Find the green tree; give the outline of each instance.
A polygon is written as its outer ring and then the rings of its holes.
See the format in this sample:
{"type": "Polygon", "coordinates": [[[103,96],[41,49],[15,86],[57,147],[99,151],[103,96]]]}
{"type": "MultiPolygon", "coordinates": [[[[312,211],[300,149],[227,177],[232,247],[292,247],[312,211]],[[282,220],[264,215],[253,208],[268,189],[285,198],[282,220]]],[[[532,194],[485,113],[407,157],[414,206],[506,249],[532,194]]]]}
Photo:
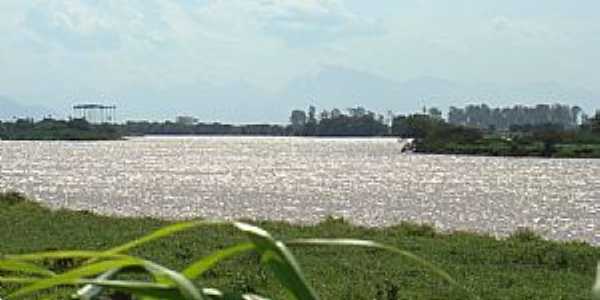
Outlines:
{"type": "Polygon", "coordinates": [[[297,134],[300,133],[304,128],[306,124],[307,120],[306,112],[301,110],[293,110],[290,117],[290,121],[292,129],[296,135],[297,134]]]}
{"type": "Polygon", "coordinates": [[[85,130],[90,130],[91,126],[89,122],[82,118],[75,118],[77,119],[73,119],[68,122],[68,127],[73,129],[82,130],[87,131],[85,130]]]}
{"type": "Polygon", "coordinates": [[[435,119],[425,114],[415,114],[408,116],[399,116],[394,118],[392,126],[392,135],[401,137],[406,138],[425,138],[429,134],[433,132],[443,121],[438,119],[435,119]]]}
{"type": "Polygon", "coordinates": [[[330,114],[329,113],[327,110],[323,110],[320,114],[320,120],[330,119],[329,118],[330,114]]]}
{"type": "Polygon", "coordinates": [[[313,105],[309,106],[308,120],[304,127],[304,130],[303,135],[308,136],[314,136],[317,134],[317,130],[318,122],[316,118],[316,109],[313,105]]]}
{"type": "Polygon", "coordinates": [[[428,110],[428,112],[429,116],[435,119],[441,120],[443,118],[442,116],[443,114],[441,110],[435,107],[433,107],[428,110]]]}
{"type": "Polygon", "coordinates": [[[559,125],[550,123],[540,126],[536,127],[533,137],[534,139],[542,142],[544,146],[543,153],[544,156],[551,157],[556,151],[556,144],[560,143],[566,137],[566,133],[563,127],[559,125]]]}
{"type": "Polygon", "coordinates": [[[600,111],[597,111],[595,115],[595,116],[590,119],[589,120],[590,126],[593,133],[600,134],[600,111]]]}
{"type": "Polygon", "coordinates": [[[308,123],[312,123],[315,124],[317,123],[316,114],[316,110],[315,106],[311,106],[313,105],[309,106],[308,121],[308,123]]]}

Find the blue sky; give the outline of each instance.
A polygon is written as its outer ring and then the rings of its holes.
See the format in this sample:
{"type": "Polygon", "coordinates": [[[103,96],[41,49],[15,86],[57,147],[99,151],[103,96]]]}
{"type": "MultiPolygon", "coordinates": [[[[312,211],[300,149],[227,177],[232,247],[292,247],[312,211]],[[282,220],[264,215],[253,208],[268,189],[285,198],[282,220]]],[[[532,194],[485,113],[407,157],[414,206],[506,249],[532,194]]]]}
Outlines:
{"type": "MultiPolygon", "coordinates": [[[[39,1],[1,0],[0,8],[0,93],[24,104],[65,105],[75,99],[119,98],[122,105],[144,102],[138,91],[147,91],[146,97],[182,87],[177,99],[196,109],[222,99],[203,99],[195,94],[195,89],[244,85],[272,94],[280,93],[295,79],[318,72],[324,66],[337,66],[396,81],[403,81],[421,77],[432,77],[471,84],[486,83],[517,85],[544,82],[555,82],[568,87],[600,94],[600,21],[600,1],[594,0],[520,0],[387,0],[377,1],[355,0],[132,0],[91,0],[39,1]]],[[[150,101],[157,104],[170,102],[157,96],[150,101]]],[[[295,104],[282,101],[282,111],[295,104]]]]}

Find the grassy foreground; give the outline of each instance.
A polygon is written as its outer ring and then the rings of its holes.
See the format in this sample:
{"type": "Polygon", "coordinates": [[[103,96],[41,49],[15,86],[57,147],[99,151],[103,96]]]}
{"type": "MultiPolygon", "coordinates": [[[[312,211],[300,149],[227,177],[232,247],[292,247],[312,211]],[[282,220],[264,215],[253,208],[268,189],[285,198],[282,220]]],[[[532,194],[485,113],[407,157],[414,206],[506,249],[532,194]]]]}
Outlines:
{"type": "MultiPolygon", "coordinates": [[[[316,226],[300,226],[271,222],[257,223],[280,239],[317,237],[326,238],[354,238],[375,240],[412,252],[445,270],[460,283],[484,299],[590,299],[590,289],[594,282],[597,261],[600,257],[600,249],[581,243],[561,243],[545,241],[527,232],[520,232],[505,240],[500,241],[490,237],[466,233],[438,234],[430,227],[407,224],[381,229],[370,229],[353,226],[339,220],[330,219],[316,226]]],[[[413,262],[394,255],[371,249],[302,247],[291,249],[298,259],[308,279],[322,299],[466,299],[464,292],[451,286],[413,262]]],[[[50,211],[33,203],[13,196],[0,195],[0,254],[15,254],[58,249],[103,250],[140,237],[169,223],[152,219],[123,219],[98,216],[84,212],[50,211]]],[[[215,251],[246,240],[246,236],[230,227],[218,226],[199,228],[157,241],[135,250],[131,253],[177,270],[194,261],[215,251]]],[[[259,255],[249,254],[223,263],[205,274],[200,279],[204,285],[226,290],[258,293],[277,299],[286,298],[283,290],[269,271],[259,265],[259,255]]],[[[48,267],[58,272],[71,267],[79,261],[47,261],[48,267]]],[[[16,286],[4,285],[0,287],[0,296],[15,290],[16,286]]],[[[73,290],[64,288],[62,296],[67,297],[73,290]]]]}

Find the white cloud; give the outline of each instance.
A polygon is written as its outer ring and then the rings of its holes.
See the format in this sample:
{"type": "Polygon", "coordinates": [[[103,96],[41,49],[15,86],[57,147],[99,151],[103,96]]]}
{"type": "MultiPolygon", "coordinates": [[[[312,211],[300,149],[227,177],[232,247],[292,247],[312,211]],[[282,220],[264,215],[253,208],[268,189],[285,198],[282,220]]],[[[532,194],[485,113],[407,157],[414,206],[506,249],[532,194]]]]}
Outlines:
{"type": "Polygon", "coordinates": [[[566,1],[551,0],[543,7],[536,3],[516,0],[496,1],[459,0],[455,1],[432,0],[380,1],[344,0],[113,0],[0,0],[0,63],[5,71],[0,71],[0,93],[8,93],[17,98],[35,91],[64,99],[66,93],[79,87],[91,87],[106,90],[138,89],[184,85],[194,86],[200,82],[223,85],[229,82],[246,81],[263,89],[276,90],[284,87],[291,79],[325,64],[333,64],[367,71],[399,80],[428,75],[467,81],[533,81],[558,80],[597,88],[598,82],[593,70],[598,69],[596,56],[600,48],[597,0],[566,1]]]}
{"type": "Polygon", "coordinates": [[[217,32],[227,35],[230,39],[239,40],[250,36],[268,38],[273,37],[286,42],[289,46],[300,47],[307,47],[336,41],[345,38],[379,33],[383,30],[376,21],[360,17],[346,9],[342,1],[328,0],[307,0],[303,1],[289,0],[269,0],[253,1],[231,0],[229,1],[212,1],[203,7],[192,10],[191,14],[198,23],[213,31],[213,36],[217,32]]]}
{"type": "Polygon", "coordinates": [[[327,44],[331,45],[335,42],[343,39],[376,35],[383,33],[383,26],[374,20],[362,17],[349,11],[340,0],[258,0],[254,1],[242,0],[206,0],[198,1],[134,0],[125,2],[114,0],[97,1],[93,0],[41,0],[27,10],[21,24],[31,43],[43,44],[49,47],[62,47],[75,51],[114,51],[126,45],[130,47],[156,47],[167,44],[170,48],[184,46],[193,48],[207,42],[226,45],[238,43],[263,42],[274,38],[285,42],[287,46],[306,47],[327,44]]]}
{"type": "Polygon", "coordinates": [[[23,26],[40,39],[45,41],[49,44],[60,46],[75,50],[88,50],[108,49],[118,47],[120,43],[120,37],[118,33],[113,30],[114,28],[109,19],[105,18],[95,10],[79,1],[48,1],[40,3],[33,8],[29,9],[23,21],[23,26]]]}
{"type": "Polygon", "coordinates": [[[359,16],[351,12],[339,1],[281,1],[270,1],[272,10],[267,16],[263,29],[267,34],[273,35],[287,42],[289,46],[299,47],[312,46],[326,44],[332,44],[339,40],[355,37],[378,36],[384,32],[383,27],[377,21],[359,16]]]}

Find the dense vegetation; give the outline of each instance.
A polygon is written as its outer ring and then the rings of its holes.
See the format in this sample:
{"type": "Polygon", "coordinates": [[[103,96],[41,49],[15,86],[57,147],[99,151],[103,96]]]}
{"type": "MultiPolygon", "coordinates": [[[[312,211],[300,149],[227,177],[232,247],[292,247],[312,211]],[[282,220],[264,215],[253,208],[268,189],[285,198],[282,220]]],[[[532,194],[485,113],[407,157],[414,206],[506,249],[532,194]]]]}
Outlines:
{"type": "Polygon", "coordinates": [[[118,139],[124,136],[149,135],[254,135],[277,136],[328,136],[332,137],[355,136],[394,136],[416,139],[411,146],[414,151],[422,153],[506,156],[538,156],[549,157],[600,158],[600,113],[591,118],[581,113],[580,108],[563,105],[538,105],[534,107],[517,106],[510,108],[491,108],[483,104],[467,106],[464,110],[454,107],[450,109],[447,122],[442,116],[442,112],[436,108],[424,109],[424,113],[393,117],[389,112],[387,118],[361,107],[351,108],[344,112],[338,109],[324,110],[319,113],[313,105],[307,111],[295,110],[291,112],[289,125],[252,124],[242,125],[197,123],[194,118],[180,118],[175,122],[127,122],[123,124],[91,124],[82,119],[75,119],[67,121],[46,119],[36,123],[26,119],[10,123],[0,123],[0,139],[13,140],[105,140],[118,139]]]}
{"type": "Polygon", "coordinates": [[[317,116],[317,111],[314,106],[310,106],[307,112],[300,110],[293,110],[290,117],[290,125],[292,134],[303,136],[383,136],[389,134],[389,128],[385,121],[384,117],[362,107],[350,108],[347,114],[336,108],[330,111],[324,110],[317,116]]]}
{"type": "MultiPolygon", "coordinates": [[[[589,299],[600,249],[578,242],[562,243],[543,240],[529,231],[520,231],[505,240],[498,240],[492,237],[462,232],[442,234],[427,226],[407,224],[378,229],[357,227],[338,219],[330,219],[313,226],[301,226],[275,222],[263,222],[257,223],[281,240],[312,237],[333,238],[368,238],[412,252],[447,271],[457,282],[483,299],[589,299]]],[[[449,284],[408,259],[374,249],[300,247],[291,249],[305,272],[308,281],[323,299],[468,299],[464,291],[449,284]]],[[[86,212],[50,211],[15,194],[0,195],[0,254],[15,254],[62,249],[97,250],[107,249],[137,238],[168,224],[170,222],[144,218],[115,218],[99,216],[86,212]]],[[[246,234],[227,226],[200,227],[132,250],[132,254],[177,270],[210,253],[247,240],[246,234]]],[[[198,279],[205,286],[215,287],[225,291],[237,291],[267,295],[275,299],[284,299],[286,294],[269,269],[260,264],[260,257],[256,254],[248,254],[223,262],[198,279]]],[[[82,259],[46,260],[45,266],[58,273],[82,263],[82,259]]],[[[18,287],[13,284],[0,284],[0,295],[5,295],[18,287]]],[[[72,293],[72,289],[66,287],[53,291],[64,297],[53,295],[61,299],[72,293]]]]}
{"type": "Polygon", "coordinates": [[[160,135],[239,135],[262,136],[381,136],[389,134],[389,127],[385,123],[383,117],[361,107],[349,109],[347,114],[335,108],[330,112],[322,111],[317,119],[315,108],[311,106],[308,113],[297,110],[293,111],[290,120],[291,125],[255,124],[238,125],[217,123],[203,123],[171,122],[129,121],[123,124],[91,124],[82,119],[75,119],[67,121],[48,119],[38,122],[28,119],[21,119],[14,122],[0,122],[0,139],[9,140],[103,140],[118,139],[125,136],[160,135]]]}
{"type": "Polygon", "coordinates": [[[527,124],[523,125],[511,124],[507,130],[490,129],[484,130],[478,127],[461,124],[452,124],[445,121],[440,117],[429,114],[418,114],[407,116],[395,117],[391,132],[397,136],[416,139],[412,146],[414,151],[422,153],[449,154],[487,155],[496,156],[531,156],[569,158],[600,158],[600,113],[592,118],[586,118],[581,126],[567,127],[561,123],[527,124]]]}
{"type": "Polygon", "coordinates": [[[113,140],[122,138],[121,131],[115,126],[106,124],[102,125],[93,125],[82,119],[74,119],[67,121],[62,120],[46,119],[38,122],[28,119],[21,119],[14,122],[0,122],[0,139],[5,140],[113,140]]]}
{"type": "MultiPolygon", "coordinates": [[[[572,129],[578,127],[578,121],[582,112],[581,108],[577,106],[572,107],[567,105],[556,104],[552,105],[542,104],[531,107],[527,106],[519,105],[512,107],[492,108],[485,104],[479,105],[469,105],[464,108],[451,107],[448,114],[448,123],[456,125],[460,125],[478,128],[486,130],[508,130],[516,126],[539,126],[547,124],[554,124],[566,129],[572,129]]],[[[582,115],[581,118],[585,120],[588,116],[582,115]]]]}
{"type": "Polygon", "coordinates": [[[188,124],[180,122],[149,122],[145,121],[139,122],[128,122],[122,126],[124,132],[130,135],[170,135],[174,134],[181,135],[255,135],[278,136],[381,136],[389,134],[389,128],[385,123],[383,117],[361,107],[349,109],[347,114],[338,109],[334,109],[330,112],[325,110],[317,116],[316,107],[310,106],[308,112],[300,110],[293,110],[290,117],[290,125],[253,124],[243,125],[236,125],[216,123],[202,123],[188,124]]]}
{"type": "Polygon", "coordinates": [[[267,124],[234,125],[230,124],[214,123],[209,124],[205,123],[189,124],[185,124],[167,121],[165,122],[130,121],[121,126],[123,131],[130,135],[220,135],[238,135],[271,136],[283,136],[291,134],[287,128],[283,126],[267,124]]]}

